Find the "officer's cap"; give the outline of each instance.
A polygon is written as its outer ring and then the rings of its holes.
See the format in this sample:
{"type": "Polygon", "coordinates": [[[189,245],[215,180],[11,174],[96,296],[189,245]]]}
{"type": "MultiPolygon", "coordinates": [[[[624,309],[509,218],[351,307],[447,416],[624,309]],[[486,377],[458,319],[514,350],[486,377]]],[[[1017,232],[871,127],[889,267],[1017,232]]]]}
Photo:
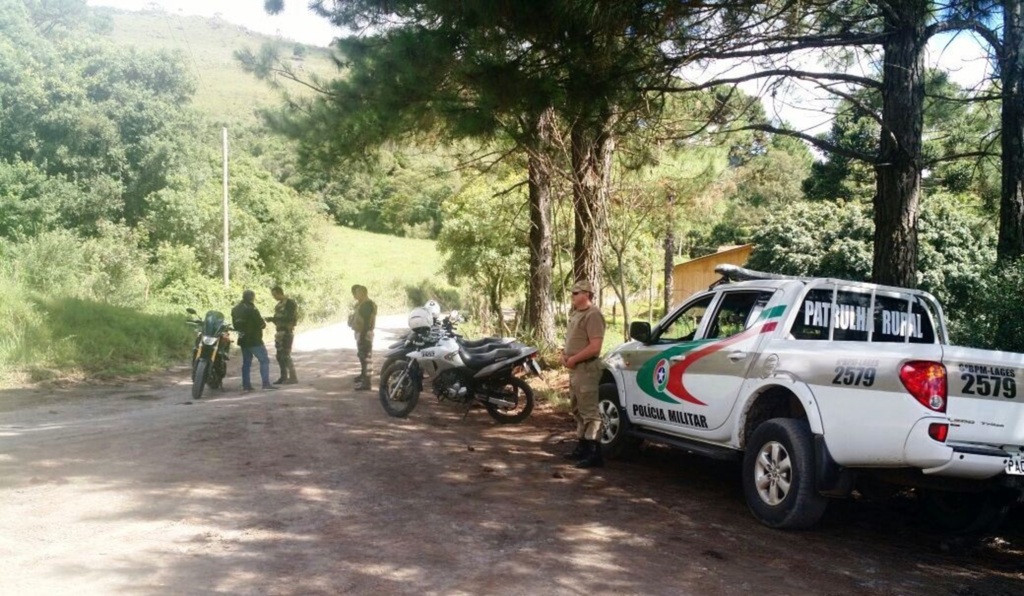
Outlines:
{"type": "Polygon", "coordinates": [[[580,280],[575,283],[571,288],[571,292],[574,293],[581,291],[586,292],[593,296],[594,291],[592,286],[590,282],[586,280],[580,280]]]}

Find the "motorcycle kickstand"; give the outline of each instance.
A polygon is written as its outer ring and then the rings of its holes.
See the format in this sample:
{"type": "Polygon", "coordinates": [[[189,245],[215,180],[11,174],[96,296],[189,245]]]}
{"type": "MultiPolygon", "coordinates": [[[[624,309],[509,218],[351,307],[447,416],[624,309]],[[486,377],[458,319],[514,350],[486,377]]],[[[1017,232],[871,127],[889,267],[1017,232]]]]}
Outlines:
{"type": "Polygon", "coordinates": [[[473,402],[471,401],[466,405],[462,419],[464,422],[467,418],[469,413],[473,406],[473,402]]]}

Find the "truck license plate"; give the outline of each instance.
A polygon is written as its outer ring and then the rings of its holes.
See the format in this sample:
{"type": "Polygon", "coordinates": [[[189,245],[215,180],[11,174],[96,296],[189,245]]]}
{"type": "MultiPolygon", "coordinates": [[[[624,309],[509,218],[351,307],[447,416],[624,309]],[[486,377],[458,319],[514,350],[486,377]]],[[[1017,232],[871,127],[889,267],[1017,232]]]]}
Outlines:
{"type": "Polygon", "coordinates": [[[1010,456],[1006,463],[1006,473],[1009,475],[1024,475],[1024,458],[1021,453],[1015,453],[1010,456]]]}

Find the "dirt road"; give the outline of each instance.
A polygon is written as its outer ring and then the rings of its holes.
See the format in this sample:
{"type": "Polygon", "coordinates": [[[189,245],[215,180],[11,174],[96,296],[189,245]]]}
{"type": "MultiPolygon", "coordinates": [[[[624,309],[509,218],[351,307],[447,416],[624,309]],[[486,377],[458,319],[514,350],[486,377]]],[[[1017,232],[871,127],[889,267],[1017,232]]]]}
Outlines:
{"type": "Polygon", "coordinates": [[[300,335],[295,346],[301,384],[274,392],[240,393],[236,358],[227,391],[191,404],[185,368],[115,387],[78,387],[59,390],[19,389],[0,392],[0,594],[752,594],[918,594],[941,595],[1024,594],[1024,523],[1016,519],[999,538],[968,542],[950,541],[931,533],[910,508],[835,502],[818,530],[800,533],[777,532],[758,525],[744,507],[736,469],[661,449],[648,450],[636,463],[613,462],[601,470],[577,471],[561,461],[570,426],[566,417],[541,408],[522,426],[496,426],[483,410],[462,411],[424,398],[408,421],[386,418],[374,394],[350,390],[358,367],[348,332],[340,327],[300,335]]]}

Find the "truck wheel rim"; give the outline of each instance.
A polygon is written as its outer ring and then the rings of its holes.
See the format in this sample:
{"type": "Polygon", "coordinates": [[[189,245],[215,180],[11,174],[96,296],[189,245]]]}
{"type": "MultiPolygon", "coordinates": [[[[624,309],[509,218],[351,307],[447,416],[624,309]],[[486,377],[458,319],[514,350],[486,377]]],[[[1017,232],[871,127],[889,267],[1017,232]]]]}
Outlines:
{"type": "Polygon", "coordinates": [[[783,502],[790,491],[792,480],[792,464],[791,459],[785,447],[780,442],[772,441],[763,445],[757,455],[754,468],[754,475],[755,485],[759,496],[767,505],[776,506],[783,502]]]}
{"type": "Polygon", "coordinates": [[[621,423],[618,409],[616,405],[609,401],[601,401],[599,405],[599,413],[602,420],[603,430],[603,442],[607,443],[612,441],[618,435],[621,423]]]}

